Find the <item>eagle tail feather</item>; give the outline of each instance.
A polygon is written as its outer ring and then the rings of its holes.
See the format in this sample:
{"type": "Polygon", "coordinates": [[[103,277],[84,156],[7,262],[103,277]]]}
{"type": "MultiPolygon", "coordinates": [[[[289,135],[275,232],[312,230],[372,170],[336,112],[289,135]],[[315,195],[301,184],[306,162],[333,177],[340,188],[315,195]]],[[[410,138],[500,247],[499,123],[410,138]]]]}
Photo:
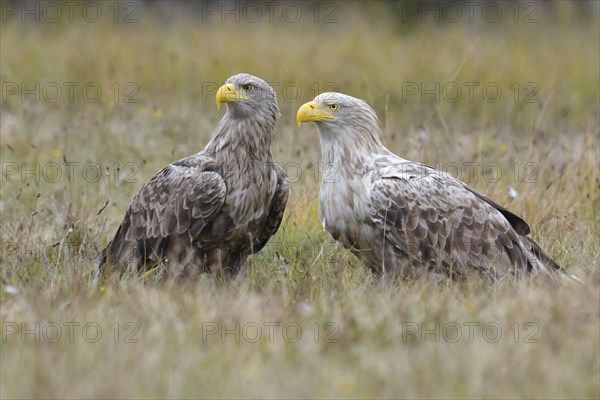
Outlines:
{"type": "Polygon", "coordinates": [[[533,239],[527,236],[523,236],[527,246],[526,246],[529,251],[534,257],[538,268],[555,279],[560,278],[565,278],[570,281],[581,283],[585,283],[581,279],[574,275],[570,274],[559,264],[553,259],[549,253],[545,250],[533,239]]]}

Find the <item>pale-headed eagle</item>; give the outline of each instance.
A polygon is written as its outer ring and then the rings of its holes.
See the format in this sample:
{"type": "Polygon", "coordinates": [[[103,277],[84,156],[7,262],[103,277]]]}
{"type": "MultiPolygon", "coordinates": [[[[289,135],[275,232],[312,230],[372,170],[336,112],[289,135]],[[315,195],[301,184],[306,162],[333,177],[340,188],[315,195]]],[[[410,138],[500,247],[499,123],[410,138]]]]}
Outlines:
{"type": "Polygon", "coordinates": [[[227,102],[227,111],[217,126],[211,139],[204,149],[198,153],[167,165],[152,177],[133,198],[113,239],[104,250],[100,268],[107,264],[121,271],[145,269],[159,264],[164,266],[168,276],[185,277],[196,271],[232,275],[244,267],[248,256],[262,249],[280,225],[288,197],[289,187],[288,177],[282,167],[274,161],[270,148],[277,122],[280,115],[275,91],[265,81],[247,74],[239,74],[229,78],[216,94],[217,107],[227,102]]]}
{"type": "Polygon", "coordinates": [[[319,199],[319,213],[324,228],[336,242],[340,243],[376,272],[388,275],[414,278],[429,275],[457,278],[474,276],[490,278],[496,282],[508,276],[523,276],[542,272],[554,278],[560,267],[529,235],[530,229],[526,222],[476,190],[450,175],[422,164],[406,160],[390,152],[380,141],[380,129],[375,111],[362,100],[339,93],[323,93],[301,107],[297,114],[297,122],[316,122],[320,138],[324,170],[319,199]]]}

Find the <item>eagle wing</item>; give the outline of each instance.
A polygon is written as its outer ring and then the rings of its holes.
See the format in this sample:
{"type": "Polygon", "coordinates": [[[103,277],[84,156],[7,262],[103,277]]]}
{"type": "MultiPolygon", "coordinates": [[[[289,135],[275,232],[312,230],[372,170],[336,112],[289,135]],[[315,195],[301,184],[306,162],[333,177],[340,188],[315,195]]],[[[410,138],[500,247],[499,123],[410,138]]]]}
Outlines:
{"type": "Polygon", "coordinates": [[[378,229],[382,230],[387,241],[417,265],[442,265],[447,268],[451,265],[459,274],[468,273],[464,266],[476,266],[479,272],[490,273],[507,272],[492,270],[499,265],[506,267],[527,264],[526,256],[521,250],[519,236],[504,214],[505,209],[498,209],[493,202],[447,174],[416,163],[404,163],[385,167],[371,184],[368,209],[371,220],[378,229]]]}
{"type": "Polygon", "coordinates": [[[277,179],[277,185],[274,197],[267,219],[259,236],[256,243],[253,247],[253,253],[256,253],[264,247],[268,241],[277,231],[281,223],[289,195],[289,179],[284,169],[278,164],[274,166],[277,179]]]}
{"type": "Polygon", "coordinates": [[[193,241],[216,216],[223,206],[227,192],[227,186],[214,161],[210,158],[197,155],[168,165],[152,177],[141,189],[132,200],[126,212],[124,219],[113,240],[106,249],[103,262],[108,258],[112,263],[143,263],[148,260],[158,261],[162,256],[173,235],[189,235],[189,240],[193,241]]]}

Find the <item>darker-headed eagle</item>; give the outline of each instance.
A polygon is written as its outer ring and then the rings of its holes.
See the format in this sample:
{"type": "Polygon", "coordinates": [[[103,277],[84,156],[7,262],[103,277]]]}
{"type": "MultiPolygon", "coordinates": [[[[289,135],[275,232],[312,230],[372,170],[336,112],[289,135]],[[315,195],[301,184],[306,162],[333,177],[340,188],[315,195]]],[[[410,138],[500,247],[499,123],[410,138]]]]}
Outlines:
{"type": "Polygon", "coordinates": [[[375,271],[395,276],[416,277],[432,273],[437,276],[464,277],[474,276],[487,277],[497,281],[508,276],[522,276],[540,272],[555,277],[560,267],[529,235],[530,229],[526,222],[476,190],[448,174],[422,164],[405,160],[389,151],[381,142],[377,116],[372,108],[360,99],[338,93],[323,93],[301,107],[297,114],[297,123],[315,121],[319,132],[324,167],[329,167],[328,180],[322,182],[319,199],[319,212],[324,228],[330,235],[375,271]]]}
{"type": "Polygon", "coordinates": [[[227,112],[218,124],[210,141],[199,153],[169,164],[154,175],[133,198],[113,239],[104,250],[100,268],[107,264],[121,271],[139,270],[161,264],[172,277],[188,276],[195,271],[234,274],[244,267],[248,256],[262,249],[280,225],[288,197],[288,178],[282,167],[275,163],[270,148],[277,122],[280,115],[275,91],[265,81],[247,74],[239,74],[229,78],[216,94],[217,106],[227,102],[227,112]]]}

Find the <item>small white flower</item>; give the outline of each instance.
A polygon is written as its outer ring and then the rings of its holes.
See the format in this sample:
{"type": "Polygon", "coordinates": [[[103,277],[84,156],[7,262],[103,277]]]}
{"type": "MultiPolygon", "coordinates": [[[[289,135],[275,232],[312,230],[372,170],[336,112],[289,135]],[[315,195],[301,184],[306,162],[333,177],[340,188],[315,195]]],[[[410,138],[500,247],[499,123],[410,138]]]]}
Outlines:
{"type": "Polygon", "coordinates": [[[19,291],[15,286],[9,285],[4,285],[3,289],[7,294],[16,295],[17,295],[19,291]]]}

